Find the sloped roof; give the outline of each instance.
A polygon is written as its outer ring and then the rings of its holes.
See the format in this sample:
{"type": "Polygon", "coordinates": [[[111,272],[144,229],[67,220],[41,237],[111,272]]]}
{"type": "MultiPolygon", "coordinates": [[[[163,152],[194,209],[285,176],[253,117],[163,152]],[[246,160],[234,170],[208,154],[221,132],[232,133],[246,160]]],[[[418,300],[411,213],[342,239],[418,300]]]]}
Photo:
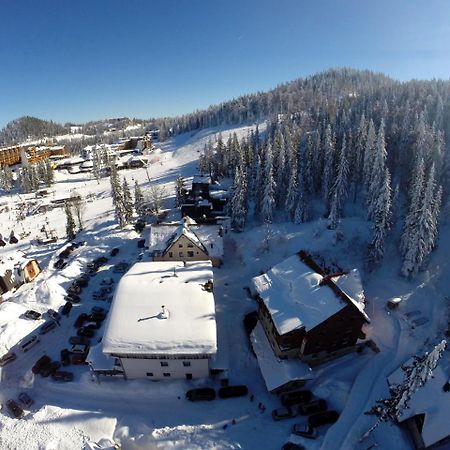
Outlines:
{"type": "Polygon", "coordinates": [[[290,257],[273,267],[266,273],[252,279],[252,291],[260,296],[271,315],[279,334],[285,334],[296,329],[306,328],[307,332],[350,304],[354,306],[362,315],[366,321],[370,321],[364,311],[364,303],[354,299],[364,298],[360,278],[356,269],[345,275],[340,275],[341,281],[337,279],[334,287],[332,281],[321,285],[324,276],[305,263],[301,258],[300,253],[290,257]],[[345,289],[350,290],[339,295],[345,289]]]}

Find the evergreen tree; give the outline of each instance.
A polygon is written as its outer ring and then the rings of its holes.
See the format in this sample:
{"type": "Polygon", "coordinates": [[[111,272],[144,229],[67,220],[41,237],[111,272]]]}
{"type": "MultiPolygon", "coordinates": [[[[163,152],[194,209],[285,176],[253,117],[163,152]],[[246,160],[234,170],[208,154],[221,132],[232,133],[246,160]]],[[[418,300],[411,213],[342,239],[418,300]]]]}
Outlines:
{"type": "Polygon", "coordinates": [[[134,207],[137,214],[141,214],[141,210],[144,200],[143,194],[137,180],[135,180],[134,195],[134,207]]]}
{"type": "Polygon", "coordinates": [[[322,197],[325,204],[328,211],[329,207],[331,194],[333,180],[334,160],[335,146],[331,128],[329,123],[326,128],[324,139],[323,149],[324,155],[324,164],[322,180],[322,197]]]}
{"type": "Polygon", "coordinates": [[[366,141],[364,156],[363,171],[363,175],[366,191],[368,191],[371,179],[372,166],[375,156],[377,138],[374,124],[372,118],[369,122],[366,141]]]}
{"type": "Polygon", "coordinates": [[[126,179],[127,178],[123,178],[122,189],[122,198],[124,211],[125,221],[128,225],[132,222],[133,216],[133,203],[130,190],[126,179]]]}
{"type": "Polygon", "coordinates": [[[246,173],[239,165],[236,170],[234,182],[234,189],[233,196],[231,202],[231,215],[232,227],[237,231],[243,231],[245,226],[247,210],[247,178],[246,173]]]}
{"type": "MultiPolygon", "coordinates": [[[[111,194],[114,206],[118,202],[117,198],[121,193],[121,189],[117,168],[116,166],[113,162],[110,166],[110,176],[111,194]]],[[[123,197],[120,195],[121,199],[123,197]]]]}
{"type": "Polygon", "coordinates": [[[346,137],[344,133],[340,156],[337,176],[333,185],[330,212],[328,219],[329,221],[328,227],[331,229],[336,229],[340,218],[341,218],[343,206],[347,196],[348,172],[347,152],[346,143],[346,137]]]}
{"type": "Polygon", "coordinates": [[[126,217],[127,213],[124,206],[124,202],[122,190],[121,191],[120,186],[119,184],[119,188],[116,192],[115,197],[115,216],[120,228],[123,229],[127,224],[127,222],[126,217]]]}
{"type": "Polygon", "coordinates": [[[54,171],[49,161],[46,161],[45,166],[45,180],[44,180],[47,186],[51,186],[54,182],[54,171]]]}
{"type": "Polygon", "coordinates": [[[299,224],[304,222],[309,219],[309,212],[307,198],[308,197],[306,184],[307,180],[306,170],[307,162],[306,160],[307,156],[307,147],[304,145],[300,145],[298,164],[297,191],[297,202],[294,214],[294,223],[299,224]]]}
{"type": "Polygon", "coordinates": [[[384,248],[386,237],[391,225],[392,205],[392,194],[390,184],[390,175],[388,170],[386,167],[381,187],[375,202],[374,206],[373,221],[374,219],[373,236],[368,249],[368,262],[369,268],[372,268],[380,262],[384,255],[384,248]]]}
{"type": "Polygon", "coordinates": [[[272,144],[268,142],[265,149],[264,168],[263,172],[264,179],[263,192],[261,202],[261,216],[262,220],[266,223],[272,223],[273,219],[273,211],[275,204],[275,183],[273,175],[273,165],[272,144]]]}
{"type": "Polygon", "coordinates": [[[66,233],[69,240],[73,240],[75,238],[76,234],[75,230],[76,226],[70,207],[68,203],[66,201],[65,205],[66,223],[66,233]]]}
{"type": "Polygon", "coordinates": [[[176,207],[181,207],[181,206],[184,202],[186,194],[185,181],[185,180],[180,174],[175,181],[175,195],[176,207]]]}

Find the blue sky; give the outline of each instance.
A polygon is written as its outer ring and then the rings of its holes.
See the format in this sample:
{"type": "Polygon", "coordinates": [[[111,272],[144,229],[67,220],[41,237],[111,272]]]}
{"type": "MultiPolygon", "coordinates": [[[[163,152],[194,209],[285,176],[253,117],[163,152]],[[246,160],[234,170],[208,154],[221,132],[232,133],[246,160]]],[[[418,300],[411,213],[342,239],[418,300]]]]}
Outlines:
{"type": "Polygon", "coordinates": [[[60,122],[77,122],[119,116],[146,118],[184,113],[244,94],[268,89],[280,83],[333,67],[365,68],[385,73],[401,80],[416,78],[450,78],[450,0],[376,0],[229,0],[225,1],[211,0],[0,0],[0,127],[21,115],[31,115],[60,122]]]}

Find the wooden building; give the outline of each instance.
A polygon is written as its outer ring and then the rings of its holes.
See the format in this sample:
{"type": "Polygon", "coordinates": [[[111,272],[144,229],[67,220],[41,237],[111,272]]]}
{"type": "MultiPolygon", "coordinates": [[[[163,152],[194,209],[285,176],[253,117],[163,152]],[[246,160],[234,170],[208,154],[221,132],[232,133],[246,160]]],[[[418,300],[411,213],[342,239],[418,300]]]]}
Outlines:
{"type": "Polygon", "coordinates": [[[306,252],[301,251],[277,265],[263,275],[253,278],[251,289],[258,302],[258,312],[259,318],[274,352],[278,358],[298,358],[312,366],[324,362],[354,349],[357,340],[366,338],[361,327],[370,320],[364,310],[364,296],[360,278],[356,269],[346,273],[326,275],[306,252]]]}

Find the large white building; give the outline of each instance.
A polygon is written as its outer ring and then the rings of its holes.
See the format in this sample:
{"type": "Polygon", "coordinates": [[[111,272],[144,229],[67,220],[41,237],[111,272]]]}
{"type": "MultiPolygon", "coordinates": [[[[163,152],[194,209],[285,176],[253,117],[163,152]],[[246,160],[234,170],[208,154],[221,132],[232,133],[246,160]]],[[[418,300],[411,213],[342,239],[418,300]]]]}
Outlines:
{"type": "Polygon", "coordinates": [[[119,359],[126,379],[146,378],[154,380],[180,378],[193,379],[209,376],[211,359],[217,354],[217,344],[214,297],[212,290],[213,271],[210,261],[186,263],[175,262],[143,262],[135,264],[121,279],[114,296],[102,343],[104,355],[119,359]]]}

